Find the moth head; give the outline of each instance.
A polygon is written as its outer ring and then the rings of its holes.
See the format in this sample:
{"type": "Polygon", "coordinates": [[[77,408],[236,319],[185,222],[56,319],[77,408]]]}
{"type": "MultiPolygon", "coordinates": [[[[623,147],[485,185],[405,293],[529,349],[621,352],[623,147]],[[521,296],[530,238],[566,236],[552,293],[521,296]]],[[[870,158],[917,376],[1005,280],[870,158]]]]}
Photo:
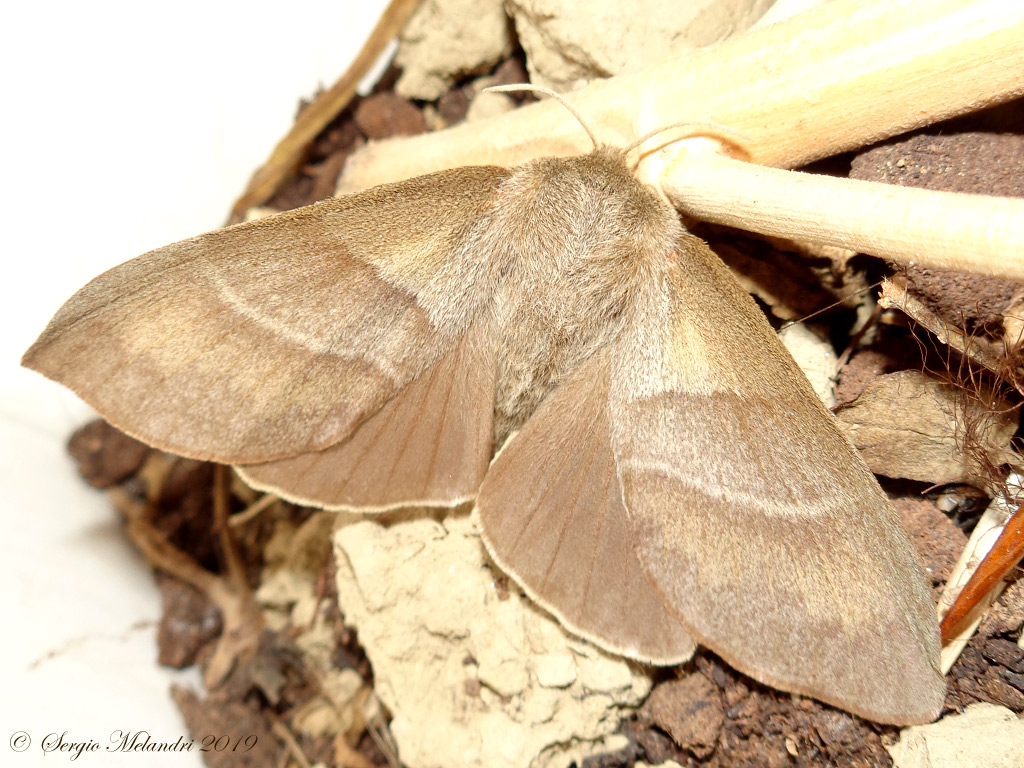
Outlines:
{"type": "Polygon", "coordinates": [[[502,185],[496,213],[518,264],[526,264],[536,260],[557,263],[560,270],[586,280],[587,276],[612,282],[625,280],[640,267],[671,251],[681,229],[675,210],[652,189],[638,180],[626,162],[625,150],[616,147],[598,146],[589,154],[571,157],[537,159],[522,166],[502,185]]]}

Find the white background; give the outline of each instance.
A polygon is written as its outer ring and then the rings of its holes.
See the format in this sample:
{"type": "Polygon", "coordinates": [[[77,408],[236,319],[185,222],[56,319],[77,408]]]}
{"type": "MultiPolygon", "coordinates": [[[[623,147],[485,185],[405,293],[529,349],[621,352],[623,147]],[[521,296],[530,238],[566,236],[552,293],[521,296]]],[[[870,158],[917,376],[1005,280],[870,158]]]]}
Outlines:
{"type": "Polygon", "coordinates": [[[113,730],[148,730],[156,740],[173,741],[187,733],[167,690],[174,675],[156,666],[155,629],[160,600],[148,569],[121,536],[119,520],[101,493],[85,488],[63,448],[70,432],[89,418],[89,410],[60,387],[18,367],[18,358],[65,299],[97,273],[147,250],[220,226],[251,174],[290,126],[299,99],[333,83],[350,63],[384,7],[385,0],[356,2],[224,3],[183,0],[168,5],[94,0],[87,3],[10,3],[0,30],[2,177],[3,290],[0,359],[0,697],[0,764],[14,766],[199,766],[197,755],[85,754],[72,764],[67,754],[44,755],[38,744],[47,734],[67,731],[67,740],[107,742],[113,730]],[[26,753],[14,753],[9,740],[19,730],[33,739],[26,753]]]}

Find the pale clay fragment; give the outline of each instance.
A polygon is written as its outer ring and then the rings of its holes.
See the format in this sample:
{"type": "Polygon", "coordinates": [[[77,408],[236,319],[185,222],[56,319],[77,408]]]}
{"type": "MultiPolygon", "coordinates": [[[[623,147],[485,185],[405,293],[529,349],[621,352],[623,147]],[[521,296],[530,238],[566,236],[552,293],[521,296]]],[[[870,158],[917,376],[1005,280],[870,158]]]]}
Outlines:
{"type": "Polygon", "coordinates": [[[887,748],[896,768],[1024,768],[1024,723],[1009,709],[987,703],[978,703],[967,707],[962,714],[947,716],[935,723],[906,728],[901,731],[899,743],[887,748]]]}
{"type": "Polygon", "coordinates": [[[393,714],[391,728],[402,762],[410,768],[467,768],[560,767],[622,746],[622,735],[614,732],[647,695],[652,683],[640,668],[564,633],[555,620],[537,608],[485,562],[484,549],[467,513],[456,513],[440,521],[427,517],[384,525],[369,519],[339,528],[334,535],[339,603],[346,622],[354,627],[373,667],[376,692],[393,714]]]}
{"type": "Polygon", "coordinates": [[[795,360],[812,385],[816,394],[826,407],[830,409],[836,405],[836,397],[835,390],[838,360],[831,343],[820,337],[804,324],[796,323],[781,330],[777,335],[795,360]]]}
{"type": "Polygon", "coordinates": [[[505,13],[502,0],[424,0],[403,30],[394,63],[404,71],[396,84],[396,91],[404,97],[428,100],[435,100],[445,93],[461,75],[485,72],[511,53],[510,23],[505,13]]]}
{"type": "Polygon", "coordinates": [[[727,38],[752,26],[772,4],[772,0],[639,0],[631,3],[609,0],[581,3],[574,0],[508,0],[507,7],[514,20],[520,42],[525,52],[531,82],[560,91],[570,91],[594,79],[635,71],[655,63],[673,50],[702,47],[727,38]]]}

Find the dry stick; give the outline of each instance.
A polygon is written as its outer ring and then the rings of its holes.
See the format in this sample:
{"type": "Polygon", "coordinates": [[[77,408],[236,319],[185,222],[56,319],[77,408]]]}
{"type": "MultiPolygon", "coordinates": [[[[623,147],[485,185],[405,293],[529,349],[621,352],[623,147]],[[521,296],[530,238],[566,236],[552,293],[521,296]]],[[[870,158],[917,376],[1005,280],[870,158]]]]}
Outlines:
{"type": "Polygon", "coordinates": [[[329,559],[321,569],[317,579],[315,594],[316,601],[308,624],[304,631],[311,630],[315,625],[318,619],[321,615],[321,608],[327,596],[327,588],[328,580],[334,571],[333,564],[333,559],[329,559]]]}
{"type": "Polygon", "coordinates": [[[836,372],[841,372],[849,361],[852,355],[860,346],[865,337],[868,333],[878,322],[883,308],[878,302],[873,307],[871,314],[860,329],[853,335],[846,347],[837,359],[835,366],[836,372]]]}
{"type": "MultiPolygon", "coordinates": [[[[649,131],[675,124],[719,123],[750,139],[744,147],[757,164],[791,168],[1024,94],[1024,3],[1007,3],[1003,0],[907,0],[903,2],[837,0],[780,22],[764,26],[703,49],[677,52],[655,67],[594,82],[567,97],[602,140],[622,146],[649,131]]],[[[578,154],[589,150],[588,138],[557,103],[543,101],[504,115],[420,136],[372,142],[349,158],[340,189],[348,192],[445,168],[484,163],[511,165],[540,156],[578,154]]]]}
{"type": "MultiPolygon", "coordinates": [[[[751,162],[767,166],[792,167],[1021,95],[1024,91],[1024,3],[1009,7],[1000,0],[911,0],[901,3],[840,0],[750,32],[705,49],[682,52],[645,71],[592,83],[568,99],[600,136],[620,146],[649,130],[677,124],[719,124],[746,138],[743,147],[751,162]]],[[[899,260],[994,274],[1023,276],[1024,203],[1005,199],[923,191],[844,180],[802,179],[695,153],[666,176],[652,161],[640,166],[646,180],[662,182],[674,203],[696,216],[785,237],[805,237],[899,260]]],[[[587,136],[554,104],[542,102],[499,117],[422,136],[372,143],[350,157],[338,191],[346,192],[453,166],[487,163],[511,165],[543,155],[569,155],[589,150],[587,136]]]]}
{"type": "Polygon", "coordinates": [[[879,305],[884,308],[892,308],[899,309],[928,330],[942,343],[954,349],[960,354],[992,372],[1002,379],[1006,381],[1006,363],[982,338],[969,338],[964,332],[948,323],[907,292],[907,285],[905,277],[901,275],[896,275],[890,279],[883,281],[879,305]]]}
{"type": "Polygon", "coordinates": [[[382,705],[378,697],[371,689],[363,704],[363,717],[367,732],[386,759],[391,768],[400,768],[401,764],[398,758],[397,746],[385,720],[381,710],[382,705]]]}
{"type": "Polygon", "coordinates": [[[113,505],[125,516],[127,535],[139,549],[150,565],[178,578],[206,595],[211,595],[217,591],[218,579],[216,575],[207,571],[196,563],[191,557],[166,541],[160,532],[145,520],[147,505],[137,499],[121,487],[117,486],[106,492],[113,505]]]}
{"type": "Polygon", "coordinates": [[[421,0],[392,0],[350,67],[330,89],[320,94],[300,113],[288,134],[279,142],[266,162],[253,175],[245,192],[236,202],[232,211],[233,216],[240,219],[248,209],[266,202],[277,190],[285,178],[292,174],[301,162],[309,145],[322,130],[340,113],[353,97],[359,82],[371,68],[387,45],[402,29],[421,0]]]}
{"type": "Polygon", "coordinates": [[[284,745],[287,753],[294,758],[301,768],[312,768],[312,765],[302,750],[300,746],[288,728],[279,720],[275,718],[271,727],[272,732],[284,745]]]}
{"type": "Polygon", "coordinates": [[[263,626],[262,616],[247,587],[240,593],[233,580],[223,579],[199,566],[189,555],[167,542],[163,535],[146,520],[147,505],[137,500],[121,487],[115,487],[106,492],[113,504],[126,518],[126,533],[152,566],[190,585],[208,597],[220,611],[224,627],[204,674],[204,683],[209,691],[219,686],[233,669],[238,659],[253,650],[263,626]]]}
{"type": "Polygon", "coordinates": [[[231,534],[229,515],[230,492],[227,477],[230,470],[226,465],[214,464],[213,502],[214,526],[219,538],[220,547],[224,560],[228,578],[233,587],[243,593],[248,591],[248,584],[246,578],[244,565],[241,560],[231,534]]]}
{"type": "Polygon", "coordinates": [[[1018,506],[987,554],[959,593],[942,620],[940,626],[943,644],[947,644],[961,632],[972,611],[1005,577],[1024,557],[1024,507],[1018,506]]]}
{"type": "Polygon", "coordinates": [[[249,522],[256,517],[275,502],[280,500],[280,497],[270,493],[265,493],[258,499],[243,510],[230,516],[228,520],[229,525],[235,528],[241,527],[249,522]]]}
{"type": "Polygon", "coordinates": [[[264,625],[262,613],[248,584],[244,567],[232,537],[229,521],[229,489],[228,474],[231,470],[227,466],[218,464],[214,468],[213,502],[214,524],[218,535],[227,573],[225,578],[217,580],[217,584],[226,595],[224,599],[231,612],[221,609],[224,622],[222,634],[215,651],[204,673],[204,680],[209,690],[219,686],[233,670],[237,661],[255,650],[264,625]]]}
{"type": "Polygon", "coordinates": [[[661,188],[678,209],[699,219],[779,237],[801,239],[847,248],[908,264],[1024,279],[1024,199],[933,191],[756,166],[712,152],[680,150],[661,176],[661,188]]]}
{"type": "MultiPolygon", "coordinates": [[[[1006,498],[1001,495],[993,499],[972,532],[962,554],[951,573],[939,601],[938,614],[941,620],[956,600],[954,596],[960,584],[967,582],[975,569],[980,567],[998,539],[1014,508],[1008,505],[1006,498]]],[[[981,596],[977,604],[969,609],[964,620],[957,622],[964,628],[951,638],[948,632],[943,632],[943,646],[940,656],[941,671],[945,674],[950,670],[980,624],[984,615],[994,603],[1006,583],[998,579],[992,588],[981,596]]],[[[1005,483],[1009,487],[1019,489],[1022,477],[1012,473],[1005,483]]]]}

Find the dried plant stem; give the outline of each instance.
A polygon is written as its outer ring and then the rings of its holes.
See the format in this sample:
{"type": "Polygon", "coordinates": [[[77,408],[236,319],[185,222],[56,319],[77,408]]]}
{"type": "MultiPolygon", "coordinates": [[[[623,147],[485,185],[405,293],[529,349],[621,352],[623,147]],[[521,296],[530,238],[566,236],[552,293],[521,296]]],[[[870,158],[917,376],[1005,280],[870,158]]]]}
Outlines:
{"type": "Polygon", "coordinates": [[[385,757],[390,768],[400,768],[401,764],[399,760],[397,746],[389,729],[387,721],[384,715],[380,701],[376,694],[371,690],[363,703],[363,719],[367,730],[375,744],[385,757]]]}
{"type": "Polygon", "coordinates": [[[710,152],[680,150],[661,176],[661,188],[678,209],[699,219],[780,237],[802,239],[856,250],[902,263],[1018,278],[1024,277],[1024,199],[1017,199],[934,191],[761,167],[710,152]]]}
{"type": "Polygon", "coordinates": [[[1018,506],[999,534],[991,549],[960,591],[942,620],[941,627],[943,641],[947,643],[957,636],[976,606],[991,592],[1024,557],[1024,507],[1018,506]]]}
{"type": "Polygon", "coordinates": [[[264,493],[256,501],[240,512],[231,515],[228,519],[228,523],[231,527],[236,528],[244,526],[257,517],[264,511],[276,502],[280,500],[278,496],[268,493],[264,493]]]}
{"type": "MultiPolygon", "coordinates": [[[[594,82],[568,98],[602,140],[622,146],[648,131],[674,124],[717,123],[747,137],[746,151],[754,163],[778,167],[795,167],[933,122],[1008,100],[1024,92],[1024,4],[992,0],[907,0],[903,2],[838,0],[781,21],[764,26],[704,49],[681,52],[644,71],[594,82]]],[[[557,103],[544,101],[499,117],[421,136],[372,143],[349,159],[340,190],[351,191],[444,168],[485,163],[512,165],[540,156],[577,154],[589,150],[587,136],[557,103]]]]}
{"type": "Polygon", "coordinates": [[[229,467],[221,464],[215,464],[214,469],[213,502],[214,526],[219,538],[221,550],[228,578],[234,587],[241,590],[247,590],[245,570],[232,537],[229,516],[230,491],[228,480],[229,467]]]}
{"type": "Polygon", "coordinates": [[[262,614],[246,584],[239,585],[236,578],[221,578],[203,568],[188,555],[172,545],[147,520],[148,505],[137,500],[121,487],[115,487],[107,492],[114,506],[126,517],[126,533],[152,566],[190,585],[208,597],[220,611],[223,623],[223,630],[204,673],[204,682],[208,690],[216,689],[227,677],[234,668],[238,659],[254,650],[263,626],[262,614]]]}
{"type": "Polygon", "coordinates": [[[210,595],[217,591],[218,576],[202,568],[188,555],[170,544],[146,519],[147,506],[119,486],[109,490],[107,494],[114,506],[125,516],[128,536],[139,549],[150,565],[174,576],[204,594],[210,595]]]}
{"type": "MultiPolygon", "coordinates": [[[[959,593],[996,543],[1013,510],[1002,496],[997,496],[976,525],[960,558],[949,577],[938,607],[940,620],[946,615],[959,593]]],[[[974,607],[956,622],[962,628],[954,637],[943,633],[944,646],[940,656],[940,663],[943,674],[948,673],[979,625],[985,614],[1001,593],[1005,583],[1000,580],[985,594],[976,601],[974,607]]],[[[1010,486],[1018,489],[1023,478],[1014,474],[1006,483],[1010,486]]]]}
{"type": "Polygon", "coordinates": [[[312,768],[312,764],[308,759],[290,730],[279,720],[275,719],[272,724],[271,729],[273,733],[282,743],[285,747],[286,751],[295,761],[302,768],[312,768]]]}
{"type": "Polygon", "coordinates": [[[907,292],[906,280],[901,274],[883,282],[879,305],[884,308],[892,308],[899,309],[936,336],[940,343],[944,344],[1005,380],[1007,371],[1006,363],[986,341],[980,338],[968,337],[963,331],[948,323],[907,292]]]}

